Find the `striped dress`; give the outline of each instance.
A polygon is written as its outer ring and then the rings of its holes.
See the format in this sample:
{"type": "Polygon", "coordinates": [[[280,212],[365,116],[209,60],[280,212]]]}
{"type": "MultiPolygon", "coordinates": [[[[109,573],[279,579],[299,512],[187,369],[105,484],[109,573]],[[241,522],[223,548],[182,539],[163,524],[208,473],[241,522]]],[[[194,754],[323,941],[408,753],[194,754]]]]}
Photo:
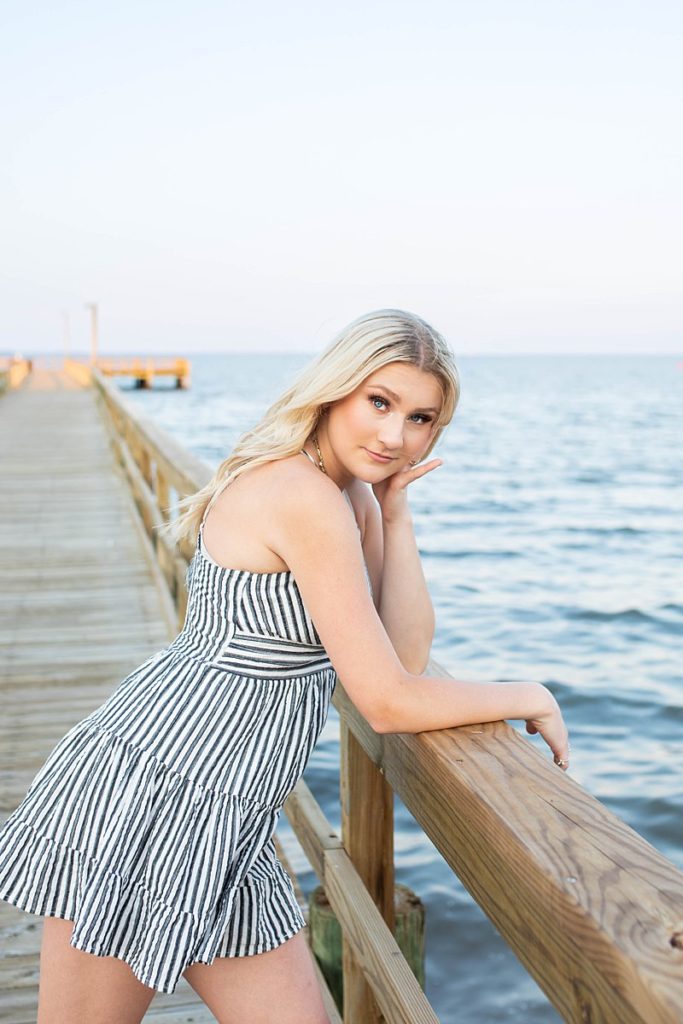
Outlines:
{"type": "Polygon", "coordinates": [[[201,527],[196,552],[188,570],[189,599],[185,624],[178,637],[125,678],[105,702],[68,731],[48,757],[19,806],[0,829],[0,898],[26,911],[75,921],[70,945],[86,952],[123,959],[142,983],[161,992],[172,993],[185,968],[194,963],[212,964],[215,957],[253,955],[280,945],[305,925],[289,876],[277,857],[272,838],[284,802],[303,772],[325,722],[336,676],[290,571],[263,573],[221,567],[207,554],[201,527]]]}

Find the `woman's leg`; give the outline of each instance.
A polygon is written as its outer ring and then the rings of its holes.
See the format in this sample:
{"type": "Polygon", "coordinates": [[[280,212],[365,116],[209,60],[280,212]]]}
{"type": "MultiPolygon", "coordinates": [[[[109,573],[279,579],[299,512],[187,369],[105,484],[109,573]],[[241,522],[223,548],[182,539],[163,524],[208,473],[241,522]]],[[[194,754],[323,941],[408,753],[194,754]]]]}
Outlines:
{"type": "Polygon", "coordinates": [[[196,963],[185,970],[184,977],[221,1024],[329,1024],[311,954],[303,930],[274,949],[260,954],[236,957],[219,957],[210,965],[196,963]]]}
{"type": "Polygon", "coordinates": [[[69,943],[74,922],[45,916],[40,957],[39,1003],[37,1024],[140,1024],[156,990],[142,984],[135,976],[129,966],[117,958],[96,956],[71,947],[69,943]]]}

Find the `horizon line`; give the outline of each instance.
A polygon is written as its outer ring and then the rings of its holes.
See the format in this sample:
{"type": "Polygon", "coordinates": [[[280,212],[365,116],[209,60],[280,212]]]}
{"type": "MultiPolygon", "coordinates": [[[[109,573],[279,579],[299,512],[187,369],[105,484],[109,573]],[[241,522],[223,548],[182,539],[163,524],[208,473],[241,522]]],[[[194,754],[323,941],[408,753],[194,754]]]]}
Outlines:
{"type": "MultiPolygon", "coordinates": [[[[623,351],[611,350],[583,351],[562,351],[551,352],[535,350],[494,350],[486,351],[462,350],[455,352],[456,358],[483,358],[532,357],[555,358],[585,358],[610,356],[615,358],[648,357],[683,359],[683,346],[680,351],[642,350],[623,351]]],[[[198,351],[188,355],[186,350],[179,351],[175,350],[121,350],[103,353],[97,357],[103,359],[124,357],[139,358],[183,358],[190,359],[196,356],[267,355],[300,356],[318,356],[322,349],[263,349],[219,349],[198,351]]],[[[56,350],[35,350],[27,352],[15,349],[11,351],[0,348],[0,357],[5,358],[17,357],[26,359],[47,357],[53,359],[65,359],[65,354],[56,350]]],[[[83,362],[90,362],[89,352],[85,351],[70,352],[67,358],[83,362]]]]}

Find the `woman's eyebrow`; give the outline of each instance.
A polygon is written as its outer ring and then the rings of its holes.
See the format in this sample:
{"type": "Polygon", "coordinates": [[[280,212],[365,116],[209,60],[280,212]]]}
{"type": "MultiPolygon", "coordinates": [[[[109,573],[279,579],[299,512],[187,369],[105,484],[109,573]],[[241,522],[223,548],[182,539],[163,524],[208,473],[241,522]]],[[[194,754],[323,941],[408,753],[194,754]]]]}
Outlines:
{"type": "MultiPolygon", "coordinates": [[[[380,388],[388,394],[390,398],[397,402],[400,402],[400,397],[387,386],[380,384],[375,384],[371,385],[366,385],[371,389],[376,387],[380,388]]],[[[440,409],[434,407],[419,407],[419,411],[439,413],[440,409]]]]}

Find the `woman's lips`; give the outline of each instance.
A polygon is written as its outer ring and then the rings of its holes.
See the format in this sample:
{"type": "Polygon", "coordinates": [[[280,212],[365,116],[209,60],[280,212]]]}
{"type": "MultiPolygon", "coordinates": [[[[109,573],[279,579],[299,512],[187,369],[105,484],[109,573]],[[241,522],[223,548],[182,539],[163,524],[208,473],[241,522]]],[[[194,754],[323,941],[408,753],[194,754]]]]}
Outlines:
{"type": "Polygon", "coordinates": [[[372,450],[365,448],[366,453],[372,458],[376,461],[385,464],[391,461],[393,461],[393,457],[389,456],[384,456],[374,452],[372,450]]]}

